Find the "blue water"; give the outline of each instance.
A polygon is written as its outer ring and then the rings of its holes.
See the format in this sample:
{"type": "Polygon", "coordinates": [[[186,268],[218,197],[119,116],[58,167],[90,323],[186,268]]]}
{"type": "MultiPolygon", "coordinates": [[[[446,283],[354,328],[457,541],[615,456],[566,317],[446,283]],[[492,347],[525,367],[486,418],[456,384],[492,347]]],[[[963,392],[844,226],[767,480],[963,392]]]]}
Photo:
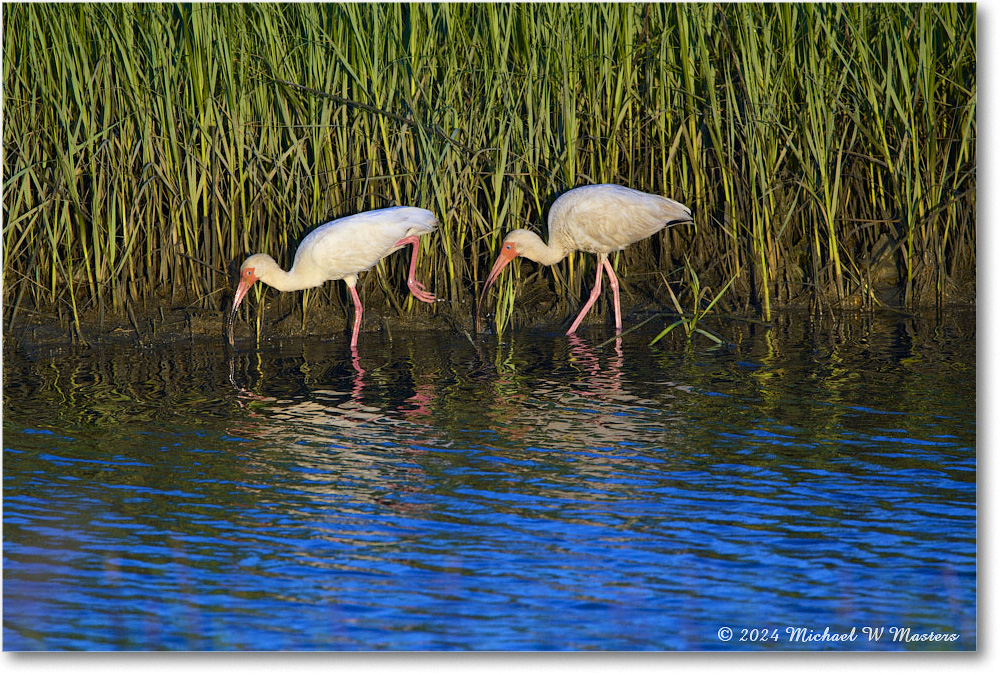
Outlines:
{"type": "Polygon", "coordinates": [[[977,647],[975,324],[959,320],[883,318],[813,322],[787,318],[770,330],[755,325],[728,327],[736,349],[686,351],[680,339],[647,345],[657,330],[636,330],[615,343],[601,327],[587,327],[576,340],[546,330],[472,340],[461,334],[420,332],[364,335],[355,361],[340,336],[328,341],[272,341],[256,350],[247,344],[233,357],[215,340],[154,348],[30,349],[5,342],[3,408],[4,650],[968,650],[977,647]],[[894,641],[891,628],[944,637],[894,641]],[[826,630],[855,640],[815,639],[826,630]],[[886,631],[870,640],[864,628],[886,631]]]}

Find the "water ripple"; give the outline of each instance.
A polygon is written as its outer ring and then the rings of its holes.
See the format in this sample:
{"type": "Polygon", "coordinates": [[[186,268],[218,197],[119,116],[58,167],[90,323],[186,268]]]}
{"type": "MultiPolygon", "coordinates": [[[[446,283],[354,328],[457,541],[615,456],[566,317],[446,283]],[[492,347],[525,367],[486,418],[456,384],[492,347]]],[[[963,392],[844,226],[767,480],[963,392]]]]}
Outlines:
{"type": "MultiPolygon", "coordinates": [[[[648,336],[634,336],[606,350],[545,335],[491,355],[464,340],[442,339],[433,354],[415,353],[403,343],[370,344],[358,368],[327,345],[297,345],[227,364],[221,350],[179,347],[158,357],[172,363],[168,372],[124,354],[5,360],[4,422],[5,646],[10,649],[756,649],[774,646],[719,642],[718,627],[897,625],[962,634],[959,643],[938,648],[976,648],[975,396],[947,370],[920,370],[929,360],[886,367],[863,388],[851,377],[829,378],[831,354],[817,358],[812,341],[786,336],[780,364],[768,354],[775,342],[763,342],[740,360],[722,354],[694,361],[648,349],[648,336]]],[[[898,649],[922,646],[884,642],[855,648],[898,649]]],[[[864,369],[845,347],[842,368],[864,369]]]]}

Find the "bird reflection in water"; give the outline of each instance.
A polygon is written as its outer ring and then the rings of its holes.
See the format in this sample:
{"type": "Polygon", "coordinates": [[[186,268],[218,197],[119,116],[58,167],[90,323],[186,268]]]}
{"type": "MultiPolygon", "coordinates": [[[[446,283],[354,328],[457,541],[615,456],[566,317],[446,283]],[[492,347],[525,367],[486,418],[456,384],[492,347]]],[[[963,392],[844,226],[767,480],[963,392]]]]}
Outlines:
{"type": "MultiPolygon", "coordinates": [[[[332,384],[338,380],[350,384],[342,389],[317,386],[306,380],[307,391],[285,396],[264,396],[239,383],[237,363],[230,361],[231,379],[236,395],[235,399],[245,413],[229,430],[231,434],[248,442],[245,466],[248,476],[258,474],[262,483],[271,486],[281,485],[325,504],[330,498],[343,496],[395,507],[401,502],[394,494],[421,489],[424,472],[418,458],[425,453],[421,446],[432,444],[425,421],[430,418],[435,398],[435,387],[432,379],[415,384],[413,393],[396,406],[374,405],[371,401],[395,392],[398,378],[377,375],[385,366],[364,368],[355,348],[348,359],[351,374],[344,374],[345,362],[341,359],[335,368],[341,372],[340,376],[322,371],[322,363],[303,363],[288,373],[312,372],[311,378],[332,384]],[[374,388],[374,394],[365,395],[366,387],[374,388]],[[391,391],[379,391],[384,386],[391,391]]],[[[266,382],[262,359],[256,359],[256,381],[266,382]]]]}
{"type": "Polygon", "coordinates": [[[481,413],[486,419],[486,428],[514,446],[548,447],[554,442],[563,442],[570,438],[580,447],[589,447],[596,442],[611,446],[622,440],[622,427],[627,427],[632,421],[632,406],[648,404],[627,389],[623,371],[625,359],[622,338],[617,336],[605,346],[594,347],[581,337],[572,334],[564,341],[536,343],[527,349],[516,350],[513,343],[509,352],[498,352],[495,366],[482,373],[481,378],[489,398],[481,413]],[[525,376],[523,368],[541,360],[560,365],[551,377],[525,376]],[[550,347],[553,352],[545,354],[533,351],[539,347],[550,347]],[[563,366],[576,372],[577,376],[567,375],[563,366]]]}
{"type": "Polygon", "coordinates": [[[638,393],[649,391],[649,382],[635,387],[625,369],[625,352],[621,336],[595,346],[578,336],[570,336],[566,339],[567,353],[562,356],[556,354],[552,358],[562,360],[578,374],[574,378],[562,372],[538,381],[532,387],[529,410],[518,413],[522,419],[533,419],[535,423],[531,435],[536,437],[558,439],[560,444],[568,443],[582,450],[608,452],[636,443],[665,442],[673,434],[669,420],[678,416],[669,406],[670,391],[662,391],[656,399],[648,398],[638,393]]]}
{"type": "Polygon", "coordinates": [[[606,358],[602,367],[599,348],[591,348],[584,339],[574,335],[567,337],[572,364],[583,376],[559,397],[561,402],[575,412],[573,416],[577,418],[575,427],[586,429],[583,440],[589,448],[615,447],[647,433],[647,421],[639,410],[652,402],[643,400],[628,390],[623,381],[624,356],[621,336],[614,338],[614,354],[606,358]]]}
{"type": "Polygon", "coordinates": [[[435,397],[436,386],[435,381],[436,377],[434,373],[425,373],[418,376],[421,381],[419,384],[415,384],[415,390],[413,395],[405,401],[414,408],[402,412],[403,416],[409,421],[428,420],[433,416],[431,405],[435,397]]]}
{"type": "MultiPolygon", "coordinates": [[[[234,355],[230,353],[229,362],[229,380],[236,393],[235,403],[245,410],[250,417],[258,417],[258,411],[262,406],[252,404],[269,402],[278,403],[278,398],[258,394],[241,385],[238,381],[234,355]]],[[[356,347],[351,347],[352,356],[351,361],[355,374],[352,380],[352,386],[350,394],[351,408],[357,407],[360,403],[364,387],[364,379],[365,371],[360,365],[360,360],[356,347]]],[[[310,402],[307,401],[296,405],[309,407],[310,402]]],[[[367,421],[372,418],[366,416],[362,421],[367,421]]],[[[262,380],[264,375],[258,372],[262,380]]]]}
{"type": "MultiPolygon", "coordinates": [[[[347,391],[310,387],[308,399],[292,403],[288,400],[264,395],[242,384],[237,373],[235,354],[229,354],[229,380],[236,394],[235,402],[253,417],[257,417],[261,411],[267,411],[272,419],[290,419],[299,418],[308,422],[310,427],[352,427],[386,418],[398,421],[406,421],[430,417],[436,389],[433,374],[414,375],[422,382],[414,385],[414,393],[406,399],[404,404],[389,410],[365,403],[365,394],[367,371],[362,365],[361,357],[356,347],[350,347],[349,363],[353,374],[349,377],[350,387],[347,391]],[[274,406],[262,405],[268,403],[279,404],[274,406]]],[[[259,356],[255,361],[257,382],[264,382],[269,378],[263,371],[262,362],[259,356]]],[[[299,368],[305,373],[311,369],[307,361],[299,368]]],[[[384,366],[374,368],[375,373],[381,372],[384,366]]],[[[397,378],[391,378],[394,386],[397,378]]]]}
{"type": "Polygon", "coordinates": [[[582,338],[574,334],[567,337],[572,360],[578,367],[589,375],[584,382],[588,387],[578,392],[582,395],[591,396],[622,392],[622,369],[624,362],[624,357],[622,347],[622,339],[619,335],[614,338],[614,344],[615,356],[608,359],[605,367],[602,369],[598,355],[587,344],[582,338]]]}
{"type": "Polygon", "coordinates": [[[356,374],[353,379],[352,394],[352,398],[357,401],[360,401],[362,392],[364,387],[364,380],[365,370],[361,367],[359,354],[356,346],[352,344],[350,348],[351,354],[351,362],[356,374]]]}

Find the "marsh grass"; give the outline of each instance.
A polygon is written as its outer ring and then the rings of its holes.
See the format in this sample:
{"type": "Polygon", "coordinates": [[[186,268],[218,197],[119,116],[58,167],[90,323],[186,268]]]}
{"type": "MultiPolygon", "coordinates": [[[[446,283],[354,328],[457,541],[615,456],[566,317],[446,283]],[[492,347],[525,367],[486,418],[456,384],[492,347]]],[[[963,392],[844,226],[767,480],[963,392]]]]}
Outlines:
{"type": "Polygon", "coordinates": [[[678,318],[667,326],[653,338],[649,345],[657,343],[673,330],[679,327],[684,330],[689,346],[696,336],[700,335],[720,346],[725,344],[725,340],[713,332],[699,325],[704,319],[710,315],[715,306],[735,280],[734,276],[715,294],[710,287],[702,287],[700,278],[688,260],[685,258],[685,283],[693,298],[693,305],[691,310],[687,312],[665,278],[664,284],[670,294],[671,300],[678,314],[678,318]]]}
{"type": "MultiPolygon", "coordinates": [[[[471,317],[475,297],[505,232],[519,226],[543,231],[548,205],[565,188],[610,181],[675,198],[693,207],[696,221],[627,252],[616,261],[638,280],[682,267],[685,256],[707,286],[733,280],[721,303],[769,316],[775,307],[797,302],[823,308],[944,302],[975,286],[976,20],[975,5],[445,4],[303,4],[9,4],[4,6],[3,300],[6,326],[22,312],[59,310],[78,326],[83,311],[118,312],[152,303],[220,310],[231,297],[231,267],[250,252],[267,251],[287,266],[303,233],[335,217],[392,204],[413,204],[435,210],[442,226],[424,245],[419,274],[455,313],[471,317]]],[[[363,277],[360,291],[401,312],[439,311],[408,302],[398,255],[363,277]]],[[[594,276],[592,256],[572,256],[550,271],[553,294],[569,314],[594,276]]],[[[348,307],[343,284],[329,284],[302,298],[271,293],[265,297],[289,312],[324,306],[348,307]]],[[[525,272],[497,286],[497,326],[509,323],[525,272]]]]}

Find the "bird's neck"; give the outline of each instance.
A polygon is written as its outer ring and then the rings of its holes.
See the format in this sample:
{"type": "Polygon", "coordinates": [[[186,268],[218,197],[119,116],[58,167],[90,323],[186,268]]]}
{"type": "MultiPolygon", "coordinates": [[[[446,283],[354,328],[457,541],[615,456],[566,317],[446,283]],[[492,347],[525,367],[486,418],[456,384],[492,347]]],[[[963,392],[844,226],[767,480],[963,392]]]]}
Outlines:
{"type": "Polygon", "coordinates": [[[269,272],[267,277],[261,277],[261,281],[281,292],[285,292],[301,290],[307,286],[302,284],[296,276],[277,267],[269,272]]]}
{"type": "Polygon", "coordinates": [[[275,263],[273,266],[269,265],[266,270],[262,271],[259,276],[262,282],[275,289],[282,292],[296,291],[315,287],[324,283],[327,279],[321,276],[310,274],[308,269],[304,269],[301,265],[293,264],[291,270],[286,272],[275,263]]]}
{"type": "Polygon", "coordinates": [[[550,266],[556,264],[566,257],[568,250],[560,241],[551,237],[552,241],[547,244],[537,235],[532,232],[525,230],[528,234],[524,240],[518,242],[518,253],[538,263],[550,266]]]}

